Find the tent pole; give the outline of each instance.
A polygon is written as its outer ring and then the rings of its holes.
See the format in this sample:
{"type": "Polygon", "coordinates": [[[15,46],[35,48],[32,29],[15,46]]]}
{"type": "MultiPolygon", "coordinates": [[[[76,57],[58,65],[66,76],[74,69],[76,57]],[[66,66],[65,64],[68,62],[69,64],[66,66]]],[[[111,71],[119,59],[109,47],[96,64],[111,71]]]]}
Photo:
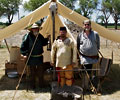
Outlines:
{"type": "Polygon", "coordinates": [[[52,2],[56,2],[56,0],[52,0],[52,2]]]}
{"type": "Polygon", "coordinates": [[[55,39],[55,15],[53,11],[52,10],[52,15],[53,27],[53,43],[55,39]]]}
{"type": "MultiPolygon", "coordinates": [[[[57,9],[57,5],[56,2],[55,4],[56,0],[51,0],[52,2],[49,7],[51,15],[52,21],[52,25],[53,23],[52,28],[53,33],[52,36],[52,44],[54,42],[55,38],[55,16],[57,12],[56,13],[57,9]]],[[[53,73],[53,81],[55,81],[56,77],[56,69],[55,64],[53,68],[55,71],[53,73]]]]}
{"type": "MultiPolygon", "coordinates": [[[[55,39],[55,14],[53,10],[52,12],[52,16],[53,28],[53,43],[55,39]]],[[[53,69],[55,70],[53,73],[53,79],[55,82],[56,76],[56,67],[54,65],[53,69]]]]}
{"type": "Polygon", "coordinates": [[[9,47],[7,43],[6,39],[4,39],[6,45],[9,53],[10,53],[9,47]]]}

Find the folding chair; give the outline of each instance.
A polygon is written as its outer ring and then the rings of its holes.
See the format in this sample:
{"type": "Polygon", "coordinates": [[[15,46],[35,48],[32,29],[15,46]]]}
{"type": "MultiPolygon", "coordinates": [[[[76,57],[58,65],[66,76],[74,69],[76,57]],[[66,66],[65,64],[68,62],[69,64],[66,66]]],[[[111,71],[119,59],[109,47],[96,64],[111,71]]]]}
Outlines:
{"type": "Polygon", "coordinates": [[[97,87],[97,91],[100,92],[101,90],[101,85],[102,85],[110,70],[112,63],[112,59],[108,58],[104,58],[103,56],[99,58],[98,69],[99,69],[101,70],[97,70],[97,76],[99,79],[99,81],[97,87]]]}

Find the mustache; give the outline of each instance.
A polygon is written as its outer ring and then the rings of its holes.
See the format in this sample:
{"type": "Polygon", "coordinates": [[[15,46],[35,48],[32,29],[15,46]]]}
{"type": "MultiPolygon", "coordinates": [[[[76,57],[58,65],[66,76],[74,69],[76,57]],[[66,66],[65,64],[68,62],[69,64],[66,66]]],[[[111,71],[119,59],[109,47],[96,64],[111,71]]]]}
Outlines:
{"type": "Polygon", "coordinates": [[[35,31],[37,32],[33,32],[34,34],[38,34],[40,32],[35,31]]]}

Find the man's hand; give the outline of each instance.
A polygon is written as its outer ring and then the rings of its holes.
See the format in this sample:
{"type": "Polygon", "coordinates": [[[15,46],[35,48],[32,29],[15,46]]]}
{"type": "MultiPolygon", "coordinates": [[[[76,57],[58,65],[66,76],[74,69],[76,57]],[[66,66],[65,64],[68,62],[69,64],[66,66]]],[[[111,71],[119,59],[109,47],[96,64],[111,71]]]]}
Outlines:
{"type": "Polygon", "coordinates": [[[51,35],[49,34],[48,33],[45,37],[49,39],[51,35]]]}
{"type": "Polygon", "coordinates": [[[49,35],[51,34],[47,35],[47,38],[50,38],[51,35],[49,35]]]}
{"type": "Polygon", "coordinates": [[[27,57],[28,56],[21,55],[21,60],[24,60],[26,63],[27,57]]]}
{"type": "Polygon", "coordinates": [[[72,62],[71,65],[74,66],[77,64],[74,62],[72,62]]]}
{"type": "Polygon", "coordinates": [[[50,63],[50,65],[54,67],[55,64],[54,63],[50,63]]]}

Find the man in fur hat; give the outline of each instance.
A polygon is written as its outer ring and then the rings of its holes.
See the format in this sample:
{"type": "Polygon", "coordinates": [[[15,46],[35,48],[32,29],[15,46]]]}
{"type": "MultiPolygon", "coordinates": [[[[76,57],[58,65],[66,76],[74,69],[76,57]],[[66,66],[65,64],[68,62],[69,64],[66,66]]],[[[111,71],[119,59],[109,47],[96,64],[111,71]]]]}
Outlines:
{"type": "Polygon", "coordinates": [[[37,88],[36,87],[36,77],[40,78],[39,79],[39,86],[42,87],[43,87],[44,83],[43,85],[43,72],[44,72],[42,64],[43,64],[43,55],[42,55],[44,51],[43,50],[43,46],[46,46],[48,42],[48,38],[44,38],[39,32],[40,28],[37,24],[34,23],[29,30],[30,30],[30,32],[24,35],[20,50],[22,55],[26,60],[27,57],[28,62],[27,64],[29,68],[30,66],[30,78],[31,82],[30,80],[31,83],[30,83],[33,89],[37,88]],[[30,54],[30,58],[29,56],[30,54]]]}

